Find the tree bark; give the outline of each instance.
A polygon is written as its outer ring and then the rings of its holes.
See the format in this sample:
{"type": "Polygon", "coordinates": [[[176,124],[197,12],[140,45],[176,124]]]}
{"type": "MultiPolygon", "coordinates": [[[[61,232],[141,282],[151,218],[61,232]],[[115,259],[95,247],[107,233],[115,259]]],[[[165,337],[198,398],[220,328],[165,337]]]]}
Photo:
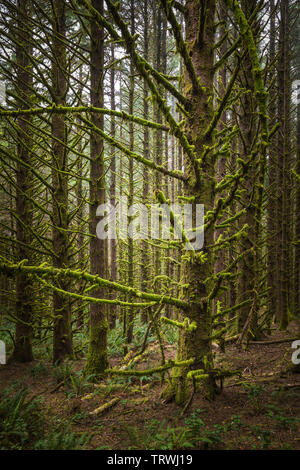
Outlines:
{"type": "MultiPolygon", "coordinates": [[[[91,274],[97,274],[105,277],[107,269],[107,240],[103,240],[96,238],[96,227],[97,223],[96,212],[98,206],[105,203],[105,179],[104,156],[104,146],[103,139],[97,134],[91,131],[90,146],[90,155],[91,159],[90,170],[90,233],[92,237],[90,243],[90,270],[91,274]]],[[[98,376],[102,376],[105,370],[108,366],[107,349],[107,335],[108,327],[106,306],[91,302],[90,307],[90,339],[86,367],[86,373],[98,376]]],[[[92,18],[91,23],[90,83],[90,95],[91,105],[97,107],[102,108],[104,103],[103,92],[104,52],[104,30],[98,26],[96,21],[92,18]]],[[[104,126],[103,115],[98,115],[93,113],[91,120],[94,125],[103,130],[104,126]]],[[[92,6],[101,14],[103,14],[103,0],[92,0],[92,6]]],[[[93,293],[96,298],[105,298],[106,292],[104,288],[98,288],[93,293]]]]}
{"type": "MultiPolygon", "coordinates": [[[[258,247],[258,235],[255,230],[256,224],[255,218],[256,214],[256,179],[257,175],[256,168],[257,161],[252,164],[244,184],[245,191],[241,203],[241,208],[245,208],[246,212],[240,219],[240,226],[248,225],[247,236],[241,240],[241,252],[248,252],[242,259],[239,266],[239,276],[237,296],[237,302],[241,303],[247,300],[254,298],[254,291],[256,284],[256,258],[258,247]]],[[[243,62],[240,78],[242,86],[249,92],[241,96],[240,107],[240,118],[239,123],[242,135],[242,140],[240,146],[241,156],[245,161],[250,154],[252,146],[256,137],[256,128],[257,124],[256,113],[256,100],[254,96],[254,81],[252,73],[252,63],[248,52],[246,52],[243,62]]],[[[251,307],[251,303],[245,305],[239,310],[238,331],[242,330],[250,313],[255,318],[257,311],[251,307]]],[[[257,0],[242,0],[242,7],[247,20],[253,13],[257,5],[257,0]]],[[[252,28],[254,39],[257,39],[258,24],[256,18],[252,18],[253,24],[252,28]]]]}
{"type": "MultiPolygon", "coordinates": [[[[70,260],[70,249],[68,237],[68,177],[67,173],[68,167],[68,151],[65,146],[67,142],[67,130],[64,115],[54,113],[52,119],[52,132],[53,140],[52,144],[53,166],[52,175],[53,197],[53,231],[52,235],[54,256],[53,257],[53,267],[68,269],[70,260]]],[[[67,67],[66,60],[66,47],[64,43],[66,36],[66,8],[65,1],[59,0],[53,0],[53,33],[52,86],[53,99],[56,106],[64,106],[66,103],[67,83],[66,72],[67,67]]],[[[58,292],[54,290],[53,295],[54,325],[53,340],[53,362],[61,362],[66,356],[72,355],[72,340],[70,299],[62,295],[58,292]]],[[[61,280],[58,287],[66,291],[70,290],[69,280],[61,280]]]]}
{"type": "MultiPolygon", "coordinates": [[[[32,76],[31,72],[32,66],[30,58],[32,51],[31,41],[29,37],[30,31],[26,21],[30,14],[30,2],[27,0],[18,0],[18,7],[17,31],[16,35],[18,39],[16,49],[17,83],[17,94],[19,99],[17,105],[19,109],[31,108],[31,96],[32,76]]],[[[32,280],[20,272],[16,279],[16,314],[20,321],[16,323],[15,341],[15,345],[12,358],[16,361],[21,362],[29,362],[33,360],[32,346],[31,342],[32,338],[33,292],[32,280]]],[[[33,257],[30,248],[32,241],[32,236],[31,232],[32,224],[32,204],[30,199],[32,195],[32,177],[31,170],[27,167],[20,163],[17,163],[16,176],[16,180],[18,187],[16,197],[16,212],[18,217],[16,224],[16,238],[19,243],[16,248],[19,261],[25,259],[29,260],[33,257]]],[[[18,118],[19,131],[18,132],[18,155],[21,161],[30,166],[31,158],[31,151],[32,143],[29,136],[30,132],[30,126],[27,119],[18,118]]]]}
{"type": "Polygon", "coordinates": [[[281,329],[286,329],[288,322],[289,286],[290,276],[289,272],[290,268],[288,224],[291,224],[290,215],[290,208],[288,202],[288,187],[290,151],[290,87],[289,66],[290,62],[289,41],[289,0],[281,0],[280,9],[279,46],[278,73],[278,116],[281,116],[281,129],[279,129],[277,146],[278,144],[277,187],[278,192],[277,207],[277,211],[278,233],[277,237],[278,247],[278,257],[277,262],[279,293],[277,308],[277,316],[281,329]]]}
{"type": "MultiPolygon", "coordinates": [[[[208,0],[205,4],[205,9],[197,0],[186,0],[185,7],[186,43],[197,76],[203,88],[200,93],[192,84],[188,73],[185,69],[183,83],[183,92],[190,102],[189,116],[186,120],[186,134],[194,147],[196,155],[200,158],[204,150],[204,146],[212,146],[212,136],[204,137],[204,132],[214,113],[213,106],[214,67],[215,5],[215,0],[208,0]]],[[[207,261],[203,264],[197,255],[187,252],[182,262],[181,271],[181,283],[186,286],[183,290],[182,295],[191,305],[184,315],[192,322],[196,322],[197,328],[192,331],[183,330],[179,340],[178,357],[179,361],[195,358],[192,369],[203,369],[208,376],[203,382],[203,391],[206,396],[213,399],[215,392],[215,384],[210,372],[213,366],[211,343],[210,339],[212,327],[212,303],[208,301],[209,285],[202,282],[213,274],[213,268],[211,252],[209,246],[213,245],[214,237],[213,227],[209,227],[205,233],[205,242],[202,250],[207,256],[207,261]]],[[[193,198],[192,207],[195,215],[197,204],[203,204],[206,212],[213,209],[215,194],[215,163],[210,152],[199,168],[191,163],[188,156],[184,153],[184,163],[188,180],[184,187],[184,195],[193,198]]],[[[181,404],[187,401],[188,393],[185,368],[178,368],[173,374],[173,391],[177,403],[181,404]]]]}

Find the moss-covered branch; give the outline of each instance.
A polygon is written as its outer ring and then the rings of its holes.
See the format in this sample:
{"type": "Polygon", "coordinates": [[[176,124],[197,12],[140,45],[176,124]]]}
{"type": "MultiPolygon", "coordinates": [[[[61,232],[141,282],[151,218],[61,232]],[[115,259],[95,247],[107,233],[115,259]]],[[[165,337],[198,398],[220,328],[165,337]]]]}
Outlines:
{"type": "Polygon", "coordinates": [[[24,260],[20,263],[16,264],[0,261],[0,272],[8,276],[15,276],[20,273],[43,275],[51,277],[59,277],[57,278],[69,277],[78,280],[84,280],[93,284],[129,294],[138,298],[159,303],[173,305],[177,307],[185,309],[188,308],[188,304],[181,300],[174,298],[153,293],[146,293],[134,288],[128,287],[124,285],[104,279],[96,275],[92,275],[81,270],[62,269],[51,267],[44,264],[37,266],[32,266],[26,265],[27,260],[24,260]]]}
{"type": "Polygon", "coordinates": [[[138,377],[143,376],[152,375],[156,373],[160,373],[172,368],[176,368],[187,367],[194,363],[194,359],[190,359],[185,361],[176,362],[176,361],[170,359],[167,363],[161,366],[152,368],[152,369],[137,370],[133,370],[107,369],[106,372],[107,373],[115,375],[132,376],[136,376],[138,377]]]}
{"type": "Polygon", "coordinates": [[[162,316],[160,319],[160,321],[171,325],[181,329],[185,329],[186,331],[190,331],[190,332],[198,328],[195,322],[190,323],[189,319],[187,318],[185,318],[183,322],[175,321],[177,320],[172,320],[166,317],[162,316]]]}
{"type": "Polygon", "coordinates": [[[88,302],[104,304],[113,305],[118,305],[124,307],[146,308],[152,306],[156,305],[156,302],[146,302],[142,303],[128,302],[115,299],[102,299],[94,297],[79,294],[72,292],[66,291],[52,284],[45,282],[44,280],[37,276],[37,279],[47,287],[59,293],[67,296],[73,298],[80,300],[84,302],[88,302]]]}
{"type": "Polygon", "coordinates": [[[106,133],[101,129],[97,127],[91,122],[87,119],[80,115],[80,120],[84,122],[88,127],[91,130],[98,134],[111,145],[117,148],[123,152],[127,156],[134,159],[143,164],[147,166],[168,176],[184,181],[187,179],[184,176],[181,171],[177,170],[169,170],[163,166],[157,164],[153,161],[147,159],[141,155],[128,149],[128,148],[124,146],[118,141],[106,133]]]}
{"type": "Polygon", "coordinates": [[[130,121],[151,128],[156,129],[160,129],[166,132],[169,132],[169,127],[162,124],[151,121],[129,114],[124,111],[118,111],[110,109],[104,108],[100,108],[89,106],[59,106],[54,105],[47,107],[11,110],[0,110],[0,116],[2,117],[31,116],[35,116],[43,114],[50,114],[54,113],[59,114],[73,114],[90,113],[103,114],[107,115],[121,118],[123,120],[130,121]]]}
{"type": "Polygon", "coordinates": [[[193,65],[191,57],[188,50],[187,45],[182,36],[181,31],[181,27],[178,23],[175,15],[172,9],[173,4],[173,0],[160,0],[160,3],[165,13],[167,19],[171,25],[173,33],[176,43],[177,50],[181,56],[188,74],[189,74],[190,80],[194,89],[195,93],[202,93],[202,87],[193,65]]]}

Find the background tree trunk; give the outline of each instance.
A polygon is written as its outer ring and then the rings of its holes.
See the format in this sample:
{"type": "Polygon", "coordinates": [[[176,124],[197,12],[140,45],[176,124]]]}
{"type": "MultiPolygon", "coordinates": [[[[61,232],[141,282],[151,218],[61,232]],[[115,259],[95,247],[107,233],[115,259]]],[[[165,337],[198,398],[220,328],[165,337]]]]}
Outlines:
{"type": "MultiPolygon", "coordinates": [[[[105,278],[107,267],[107,240],[103,240],[96,238],[96,227],[97,223],[96,212],[98,206],[105,203],[105,178],[104,155],[104,146],[103,139],[96,133],[91,130],[90,151],[91,162],[90,169],[90,233],[91,237],[90,244],[90,270],[92,274],[97,274],[105,278]]],[[[107,350],[107,335],[108,327],[106,306],[104,304],[90,303],[90,339],[86,367],[86,373],[101,376],[104,372],[108,365],[107,350]]],[[[103,78],[104,56],[104,34],[103,29],[99,27],[95,19],[91,19],[91,48],[90,71],[90,98],[92,106],[102,108],[103,106],[103,78]]],[[[92,123],[100,129],[104,130],[104,122],[103,115],[98,115],[94,113],[91,118],[92,123]]],[[[92,6],[101,14],[103,14],[103,0],[92,0],[92,6]]],[[[97,298],[105,298],[107,292],[102,288],[97,288],[93,294],[97,298]]]]}

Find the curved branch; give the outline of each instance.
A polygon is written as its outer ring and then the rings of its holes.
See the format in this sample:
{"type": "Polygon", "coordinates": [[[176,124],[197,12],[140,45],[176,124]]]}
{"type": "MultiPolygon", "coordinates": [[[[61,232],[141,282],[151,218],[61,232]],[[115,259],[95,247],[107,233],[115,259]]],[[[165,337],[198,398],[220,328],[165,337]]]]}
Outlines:
{"type": "Polygon", "coordinates": [[[51,277],[69,277],[78,280],[84,280],[90,283],[129,294],[138,298],[160,303],[165,304],[173,305],[179,308],[187,309],[190,305],[182,300],[153,293],[146,293],[134,288],[128,287],[124,285],[104,279],[98,276],[87,273],[83,271],[57,268],[43,265],[37,266],[30,266],[25,264],[27,260],[23,260],[21,263],[13,264],[6,261],[0,261],[0,272],[9,276],[13,276],[21,272],[29,275],[32,274],[43,275],[51,277]]]}

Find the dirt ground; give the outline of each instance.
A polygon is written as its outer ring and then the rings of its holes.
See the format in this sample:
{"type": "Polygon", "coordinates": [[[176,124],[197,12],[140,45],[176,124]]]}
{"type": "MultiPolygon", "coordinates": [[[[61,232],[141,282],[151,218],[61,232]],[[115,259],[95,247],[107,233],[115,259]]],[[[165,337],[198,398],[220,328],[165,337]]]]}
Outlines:
{"type": "MultiPolygon", "coordinates": [[[[0,367],[0,388],[6,388],[14,382],[26,385],[30,395],[41,395],[46,416],[71,423],[71,428],[76,434],[87,433],[93,435],[87,448],[94,449],[159,449],[168,438],[173,449],[184,449],[186,445],[184,435],[187,420],[192,416],[201,417],[207,430],[213,431],[213,437],[217,435],[221,425],[232,423],[220,440],[214,438],[208,449],[287,449],[300,450],[300,440],[299,425],[293,418],[300,418],[300,374],[293,374],[286,371],[291,364],[292,349],[290,341],[270,344],[250,344],[247,351],[240,351],[233,345],[228,345],[224,355],[216,348],[215,355],[215,363],[231,369],[242,369],[242,376],[229,378],[225,381],[222,393],[213,401],[204,400],[199,393],[195,394],[191,404],[183,416],[181,409],[173,403],[165,403],[160,396],[162,389],[159,377],[149,382],[146,378],[111,378],[102,383],[76,389],[61,383],[57,383],[52,364],[35,361],[29,364],[11,364],[0,367]],[[91,414],[103,404],[110,402],[115,398],[116,403],[105,412],[91,414]]],[[[160,359],[158,346],[154,342],[149,350],[149,354],[146,362],[138,364],[139,369],[158,364],[160,359]]],[[[266,341],[276,341],[296,337],[295,327],[291,324],[286,332],[275,331],[266,341]]],[[[84,360],[73,361],[73,367],[76,372],[84,368],[84,360]]],[[[174,347],[167,345],[167,357],[174,357],[174,347]]],[[[113,358],[111,362],[112,367],[118,365],[122,358],[113,358]]],[[[200,441],[196,448],[203,448],[204,443],[200,441]]]]}

